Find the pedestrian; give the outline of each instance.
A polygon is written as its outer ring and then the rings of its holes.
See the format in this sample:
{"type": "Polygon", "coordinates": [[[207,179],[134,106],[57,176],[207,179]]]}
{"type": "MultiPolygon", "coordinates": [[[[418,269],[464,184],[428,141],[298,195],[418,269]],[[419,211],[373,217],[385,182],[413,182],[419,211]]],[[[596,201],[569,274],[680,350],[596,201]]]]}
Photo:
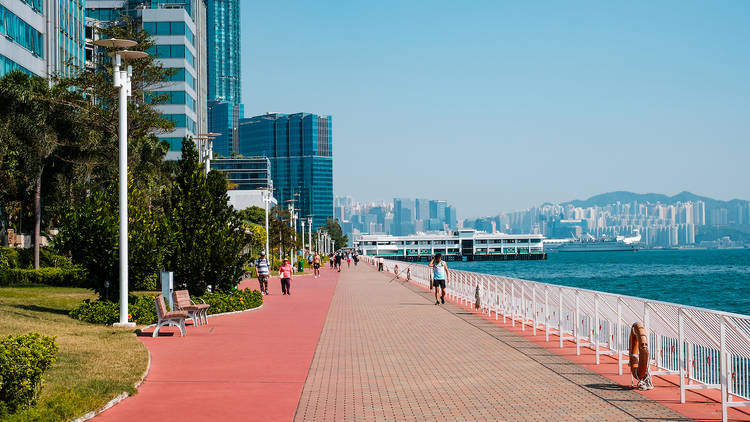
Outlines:
{"type": "Polygon", "coordinates": [[[341,270],[341,268],[342,254],[339,252],[338,251],[335,257],[335,266],[338,272],[342,271],[341,270]]]}
{"type": "Polygon", "coordinates": [[[411,280],[411,272],[410,267],[407,267],[406,276],[406,280],[409,281],[411,280]]]}
{"type": "Polygon", "coordinates": [[[359,258],[357,253],[356,252],[353,254],[353,258],[355,266],[356,267],[359,261],[359,258]]]}
{"type": "Polygon", "coordinates": [[[379,257],[378,260],[378,271],[383,271],[384,267],[384,259],[383,257],[379,257]]]}
{"type": "Polygon", "coordinates": [[[399,268],[397,263],[394,268],[394,274],[397,279],[401,279],[399,277],[399,268]]]}
{"type": "Polygon", "coordinates": [[[319,278],[320,276],[320,269],[321,259],[318,253],[316,252],[312,259],[312,263],[314,271],[314,278],[319,278]]]}
{"type": "Polygon", "coordinates": [[[347,252],[347,260],[348,268],[350,268],[352,260],[352,255],[350,251],[348,254],[347,252]]]}
{"type": "Polygon", "coordinates": [[[261,256],[256,262],[255,264],[260,287],[260,292],[263,294],[268,295],[268,281],[270,273],[269,270],[269,263],[266,257],[265,252],[261,252],[261,256]]]}
{"type": "Polygon", "coordinates": [[[445,291],[448,278],[448,271],[446,263],[442,259],[442,254],[437,253],[434,258],[430,261],[429,266],[432,270],[433,278],[433,283],[435,290],[435,296],[436,300],[435,305],[442,303],[444,304],[445,291]],[[438,294],[439,286],[441,290],[440,300],[438,300],[438,294]]]}
{"type": "Polygon", "coordinates": [[[290,284],[292,276],[294,269],[289,260],[285,258],[283,264],[279,270],[281,281],[282,295],[290,295],[290,284]]]}
{"type": "Polygon", "coordinates": [[[333,269],[334,267],[334,256],[336,256],[332,253],[329,253],[329,265],[330,269],[333,269]]]}

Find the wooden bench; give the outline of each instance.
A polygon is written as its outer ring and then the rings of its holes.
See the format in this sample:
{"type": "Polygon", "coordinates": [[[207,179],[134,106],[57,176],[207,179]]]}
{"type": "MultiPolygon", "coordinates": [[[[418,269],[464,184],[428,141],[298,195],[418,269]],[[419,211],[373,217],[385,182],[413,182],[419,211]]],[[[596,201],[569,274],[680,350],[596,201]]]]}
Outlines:
{"type": "Polygon", "coordinates": [[[159,330],[162,326],[169,325],[177,326],[179,329],[182,336],[186,335],[185,319],[188,317],[187,312],[183,311],[173,311],[167,312],[164,297],[160,295],[155,298],[156,311],[158,320],[152,336],[157,338],[159,330]]]}
{"type": "Polygon", "coordinates": [[[173,297],[176,310],[185,311],[193,321],[193,325],[201,325],[207,323],[207,310],[210,305],[206,304],[195,304],[190,298],[189,292],[186,290],[177,290],[173,292],[173,297]]]}

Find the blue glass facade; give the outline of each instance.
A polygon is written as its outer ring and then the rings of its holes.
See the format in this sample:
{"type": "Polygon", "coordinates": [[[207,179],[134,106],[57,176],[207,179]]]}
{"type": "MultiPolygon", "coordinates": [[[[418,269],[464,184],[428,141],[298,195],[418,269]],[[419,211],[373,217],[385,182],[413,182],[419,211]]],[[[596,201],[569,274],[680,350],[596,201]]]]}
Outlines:
{"type": "Polygon", "coordinates": [[[207,39],[208,55],[207,59],[208,75],[208,100],[222,100],[237,104],[241,103],[240,80],[240,0],[210,0],[207,6],[207,39]]]}
{"type": "Polygon", "coordinates": [[[215,159],[211,161],[211,169],[223,172],[230,183],[230,189],[249,190],[264,189],[271,186],[271,177],[270,162],[267,157],[254,157],[250,158],[215,159]]]}
{"type": "Polygon", "coordinates": [[[208,122],[209,132],[221,134],[213,139],[213,150],[214,156],[223,157],[231,157],[239,154],[238,140],[239,121],[242,117],[244,113],[244,107],[242,104],[236,105],[226,101],[211,101],[208,105],[208,122]]]}
{"type": "Polygon", "coordinates": [[[312,217],[314,229],[322,225],[333,215],[332,121],[331,116],[322,116],[306,113],[295,114],[269,114],[240,120],[239,131],[239,153],[245,156],[264,156],[270,159],[274,192],[274,196],[284,207],[288,207],[290,201],[295,201],[295,207],[300,210],[300,217],[312,217]]]}

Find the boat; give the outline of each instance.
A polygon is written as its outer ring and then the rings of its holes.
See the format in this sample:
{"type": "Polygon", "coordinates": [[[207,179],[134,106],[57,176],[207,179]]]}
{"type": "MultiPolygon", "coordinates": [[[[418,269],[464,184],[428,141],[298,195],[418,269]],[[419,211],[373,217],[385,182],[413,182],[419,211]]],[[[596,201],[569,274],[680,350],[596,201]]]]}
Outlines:
{"type": "Polygon", "coordinates": [[[619,236],[615,239],[605,238],[596,239],[591,237],[587,238],[576,239],[572,241],[561,244],[557,249],[558,252],[604,252],[627,251],[636,251],[639,249],[641,237],[638,232],[633,236],[627,237],[623,236],[619,236]]]}

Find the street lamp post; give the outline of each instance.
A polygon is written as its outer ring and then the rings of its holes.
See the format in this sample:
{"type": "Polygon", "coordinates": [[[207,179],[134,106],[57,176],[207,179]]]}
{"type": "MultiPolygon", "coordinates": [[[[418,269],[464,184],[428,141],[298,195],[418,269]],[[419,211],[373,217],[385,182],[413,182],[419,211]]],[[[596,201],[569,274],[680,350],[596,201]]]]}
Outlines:
{"type": "Polygon", "coordinates": [[[148,57],[148,54],[142,51],[131,51],[126,48],[137,46],[137,42],[131,40],[117,39],[103,39],[92,42],[99,47],[118,49],[108,54],[114,59],[113,78],[113,86],[119,89],[119,216],[120,220],[119,233],[119,255],[120,263],[119,267],[120,285],[120,307],[119,322],[113,325],[117,327],[134,327],[135,323],[128,321],[128,208],[127,194],[128,190],[127,167],[127,97],[132,96],[132,66],[127,66],[127,71],[121,70],[124,61],[139,59],[148,57]]]}
{"type": "Polygon", "coordinates": [[[265,225],[266,233],[265,250],[265,254],[267,260],[268,258],[270,263],[269,246],[269,205],[271,201],[271,191],[268,189],[264,189],[263,199],[265,207],[265,225]]]}
{"type": "Polygon", "coordinates": [[[306,222],[304,218],[302,220],[301,218],[302,233],[301,231],[302,238],[301,236],[302,244],[303,258],[306,258],[307,253],[305,251],[305,224],[306,222]]]}
{"type": "Polygon", "coordinates": [[[312,251],[312,217],[309,217],[307,218],[308,222],[308,242],[309,246],[307,250],[312,251]]]}

